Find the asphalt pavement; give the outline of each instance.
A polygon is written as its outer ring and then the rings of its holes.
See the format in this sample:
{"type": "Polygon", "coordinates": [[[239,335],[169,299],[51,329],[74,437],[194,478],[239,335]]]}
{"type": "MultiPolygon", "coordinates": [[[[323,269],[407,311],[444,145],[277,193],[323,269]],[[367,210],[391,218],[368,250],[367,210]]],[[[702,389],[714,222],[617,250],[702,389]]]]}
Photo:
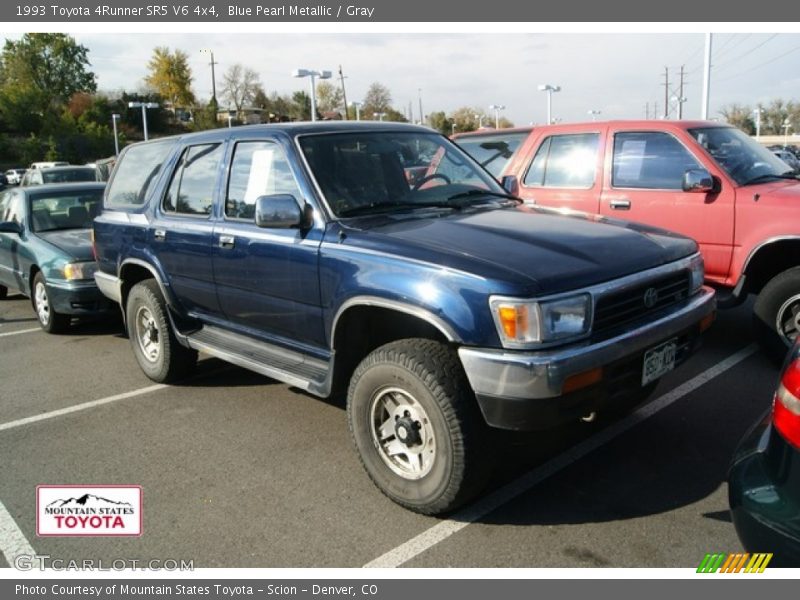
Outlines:
{"type": "Polygon", "coordinates": [[[456,567],[696,567],[707,552],[734,552],[742,550],[728,514],[726,470],[735,446],[745,432],[769,406],[778,370],[754,348],[750,327],[750,304],[720,313],[699,354],[663,379],[649,404],[621,421],[601,417],[593,423],[577,423],[546,434],[511,436],[506,444],[486,449],[495,454],[499,466],[487,492],[472,505],[447,518],[424,517],[400,508],[382,495],[363,472],[351,443],[342,402],[323,400],[211,358],[202,358],[194,375],[178,386],[156,386],[140,372],[119,321],[78,323],[65,335],[49,335],[39,331],[28,299],[16,295],[0,302],[0,507],[9,517],[0,529],[0,549],[9,554],[21,547],[67,560],[97,559],[192,560],[195,567],[359,567],[363,566],[456,567]],[[35,487],[41,484],[141,484],[145,503],[143,536],[136,538],[39,538],[35,530],[35,487]]]}

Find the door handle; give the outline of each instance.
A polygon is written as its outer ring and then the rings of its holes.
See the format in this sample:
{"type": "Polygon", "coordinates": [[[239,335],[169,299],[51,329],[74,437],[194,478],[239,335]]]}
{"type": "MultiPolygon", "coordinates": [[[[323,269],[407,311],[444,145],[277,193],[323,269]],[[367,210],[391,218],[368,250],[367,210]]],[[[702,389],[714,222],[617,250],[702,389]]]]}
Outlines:
{"type": "Polygon", "coordinates": [[[162,229],[156,229],[154,232],[154,239],[157,241],[164,241],[166,237],[166,230],[162,229]]]}
{"type": "Polygon", "coordinates": [[[224,248],[233,248],[235,243],[235,237],[228,235],[220,235],[219,240],[219,247],[224,248]]]}
{"type": "Polygon", "coordinates": [[[628,210],[631,208],[631,204],[630,200],[610,200],[610,208],[616,210],[628,210]]]}

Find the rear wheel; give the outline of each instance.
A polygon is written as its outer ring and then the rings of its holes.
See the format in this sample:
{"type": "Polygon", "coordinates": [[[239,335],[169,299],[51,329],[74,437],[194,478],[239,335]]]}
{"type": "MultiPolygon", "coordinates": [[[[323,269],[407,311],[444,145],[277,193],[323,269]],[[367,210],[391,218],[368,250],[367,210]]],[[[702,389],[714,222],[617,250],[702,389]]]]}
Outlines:
{"type": "Polygon", "coordinates": [[[364,468],[377,487],[392,500],[405,507],[424,514],[435,514],[453,510],[470,499],[483,488],[488,479],[488,450],[483,444],[487,429],[455,353],[445,345],[430,340],[411,339],[391,343],[379,348],[366,357],[354,372],[349,389],[347,407],[350,430],[364,468]]]}
{"type": "Polygon", "coordinates": [[[175,381],[189,373],[197,362],[197,352],[180,345],[173,332],[168,318],[166,305],[157,284],[154,280],[146,280],[137,284],[131,289],[126,305],[126,315],[130,340],[134,354],[141,368],[149,378],[159,383],[175,381]]]}
{"type": "Polygon", "coordinates": [[[69,326],[70,320],[70,316],[56,312],[49,297],[47,289],[45,276],[39,271],[34,278],[32,293],[32,303],[40,325],[44,331],[55,334],[63,331],[69,326]]]}
{"type": "Polygon", "coordinates": [[[797,337],[800,326],[800,267],[794,267],[781,273],[768,282],[761,291],[755,303],[753,319],[756,337],[764,352],[776,363],[782,363],[789,349],[797,337]]]}

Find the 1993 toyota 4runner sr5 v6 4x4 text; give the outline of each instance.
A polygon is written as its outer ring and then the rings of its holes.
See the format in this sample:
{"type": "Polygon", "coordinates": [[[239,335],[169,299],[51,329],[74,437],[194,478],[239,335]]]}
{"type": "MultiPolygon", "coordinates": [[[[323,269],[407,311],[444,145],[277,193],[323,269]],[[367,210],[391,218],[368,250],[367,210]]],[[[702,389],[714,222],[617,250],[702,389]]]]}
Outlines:
{"type": "Polygon", "coordinates": [[[188,373],[201,351],[321,396],[346,394],[348,420],[354,444],[369,476],[388,497],[414,511],[436,513],[451,510],[479,492],[489,477],[492,455],[485,436],[493,429],[531,430],[548,428],[601,410],[627,409],[646,398],[662,375],[689,356],[715,313],[713,291],[703,285],[703,263],[694,241],[657,229],[593,218],[541,214],[508,195],[487,172],[447,139],[425,128],[399,124],[346,122],[255,126],[218,130],[136,144],[125,148],[107,186],[102,214],[95,220],[96,280],[103,293],[121,305],[134,354],[145,373],[156,382],[172,381],[188,373]]]}

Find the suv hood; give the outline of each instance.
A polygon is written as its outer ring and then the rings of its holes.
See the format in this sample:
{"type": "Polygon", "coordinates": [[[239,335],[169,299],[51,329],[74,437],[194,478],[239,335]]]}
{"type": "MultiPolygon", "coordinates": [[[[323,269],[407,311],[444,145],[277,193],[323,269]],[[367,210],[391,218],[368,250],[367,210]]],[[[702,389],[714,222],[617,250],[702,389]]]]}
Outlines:
{"type": "Polygon", "coordinates": [[[682,236],[646,226],[589,215],[557,215],[531,208],[510,208],[449,214],[438,218],[421,218],[406,214],[360,219],[357,226],[363,235],[348,235],[348,243],[374,247],[403,256],[469,272],[490,279],[500,279],[523,286],[526,294],[545,291],[549,294],[572,290],[600,283],[674,261],[697,252],[696,242],[682,236]]]}

